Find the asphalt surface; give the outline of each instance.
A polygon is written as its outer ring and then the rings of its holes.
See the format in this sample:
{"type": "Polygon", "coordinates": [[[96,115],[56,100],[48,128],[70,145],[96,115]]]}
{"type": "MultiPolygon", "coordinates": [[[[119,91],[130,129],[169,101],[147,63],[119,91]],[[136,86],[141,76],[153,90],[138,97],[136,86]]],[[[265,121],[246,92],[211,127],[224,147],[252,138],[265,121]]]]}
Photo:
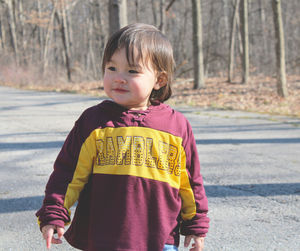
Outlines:
{"type": "MultiPolygon", "coordinates": [[[[210,230],[205,243],[205,251],[231,250],[229,251],[268,250],[296,251],[300,250],[300,120],[283,117],[241,112],[208,110],[185,107],[178,108],[191,122],[196,139],[209,203],[210,230]]],[[[41,207],[44,189],[54,161],[65,138],[75,121],[84,109],[100,102],[98,98],[80,95],[25,91],[0,86],[0,251],[38,251],[46,249],[36,222],[35,212],[41,207]]],[[[74,250],[64,241],[62,245],[53,246],[52,250],[74,250]]]]}

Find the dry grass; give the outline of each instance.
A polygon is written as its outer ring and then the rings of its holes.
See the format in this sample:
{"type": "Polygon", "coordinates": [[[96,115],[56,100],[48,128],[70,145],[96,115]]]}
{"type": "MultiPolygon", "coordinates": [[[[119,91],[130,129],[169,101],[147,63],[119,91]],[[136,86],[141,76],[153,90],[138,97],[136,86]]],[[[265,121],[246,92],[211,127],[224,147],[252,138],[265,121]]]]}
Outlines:
{"type": "Polygon", "coordinates": [[[174,104],[180,104],[184,103],[202,107],[211,107],[223,109],[248,111],[255,112],[300,117],[300,76],[290,76],[288,79],[288,90],[289,94],[287,98],[282,98],[277,95],[276,83],[276,79],[272,78],[266,78],[258,77],[252,78],[250,82],[246,85],[238,83],[228,83],[225,79],[217,78],[211,78],[206,80],[206,86],[204,89],[196,90],[192,90],[193,82],[184,80],[178,81],[174,86],[174,91],[173,100],[174,104]]]}

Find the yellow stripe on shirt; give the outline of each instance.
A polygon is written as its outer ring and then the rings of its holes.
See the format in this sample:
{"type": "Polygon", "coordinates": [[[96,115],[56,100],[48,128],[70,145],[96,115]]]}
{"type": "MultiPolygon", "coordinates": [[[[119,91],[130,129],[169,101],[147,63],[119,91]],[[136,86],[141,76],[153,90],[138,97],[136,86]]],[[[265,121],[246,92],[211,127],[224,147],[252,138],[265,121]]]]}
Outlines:
{"type": "Polygon", "coordinates": [[[169,183],[173,187],[179,189],[180,185],[180,168],[185,161],[185,154],[182,154],[182,140],[181,138],[168,133],[149,128],[139,127],[123,127],[119,128],[113,128],[95,129],[95,136],[97,148],[97,157],[94,166],[94,173],[121,175],[128,175],[146,178],[169,183]]]}
{"type": "Polygon", "coordinates": [[[186,157],[184,149],[182,145],[182,138],[168,133],[150,128],[140,127],[121,127],[117,128],[108,127],[101,129],[95,129],[86,140],[82,146],[73,178],[68,187],[64,203],[66,208],[70,208],[78,198],[81,191],[86,183],[91,172],[95,174],[128,175],[150,179],[168,183],[172,187],[180,190],[180,195],[182,199],[182,215],[183,219],[190,219],[195,215],[196,209],[194,196],[190,185],[186,167],[186,157]]]}

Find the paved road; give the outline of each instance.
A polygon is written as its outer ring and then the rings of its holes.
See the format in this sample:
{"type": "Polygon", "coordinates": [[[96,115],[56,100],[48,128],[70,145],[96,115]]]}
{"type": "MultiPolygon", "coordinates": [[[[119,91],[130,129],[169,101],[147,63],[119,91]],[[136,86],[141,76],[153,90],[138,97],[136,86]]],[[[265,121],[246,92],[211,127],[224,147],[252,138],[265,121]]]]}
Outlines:
{"type": "MultiPolygon", "coordinates": [[[[191,122],[196,137],[210,209],[211,227],[206,240],[206,251],[231,250],[229,251],[268,250],[296,251],[300,249],[300,120],[287,118],[249,113],[193,109],[187,108],[179,108],[191,122]]],[[[76,119],[85,108],[98,103],[99,99],[86,96],[17,90],[0,86],[0,251],[36,251],[45,250],[34,213],[41,205],[45,184],[52,169],[53,162],[67,134],[76,119]]],[[[74,250],[65,243],[52,250],[74,250]]]]}

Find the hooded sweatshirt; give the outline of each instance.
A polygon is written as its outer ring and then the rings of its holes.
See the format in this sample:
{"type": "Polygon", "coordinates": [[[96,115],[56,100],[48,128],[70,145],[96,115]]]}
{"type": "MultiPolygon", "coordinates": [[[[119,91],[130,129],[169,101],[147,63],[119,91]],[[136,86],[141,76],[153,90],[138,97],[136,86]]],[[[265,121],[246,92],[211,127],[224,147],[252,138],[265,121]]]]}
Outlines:
{"type": "Polygon", "coordinates": [[[205,236],[209,226],[207,200],[200,171],[200,165],[195,141],[190,124],[182,114],[162,103],[151,105],[146,111],[139,111],[129,110],[111,101],[107,100],[99,104],[85,110],[76,122],[68,136],[54,164],[54,169],[47,184],[42,208],[36,213],[40,227],[50,224],[63,227],[72,222],[64,236],[73,247],[83,250],[96,251],[102,250],[109,251],[161,251],[165,244],[179,245],[179,234],[205,236]],[[78,202],[74,216],[71,222],[70,209],[77,200],[78,202]]]}

